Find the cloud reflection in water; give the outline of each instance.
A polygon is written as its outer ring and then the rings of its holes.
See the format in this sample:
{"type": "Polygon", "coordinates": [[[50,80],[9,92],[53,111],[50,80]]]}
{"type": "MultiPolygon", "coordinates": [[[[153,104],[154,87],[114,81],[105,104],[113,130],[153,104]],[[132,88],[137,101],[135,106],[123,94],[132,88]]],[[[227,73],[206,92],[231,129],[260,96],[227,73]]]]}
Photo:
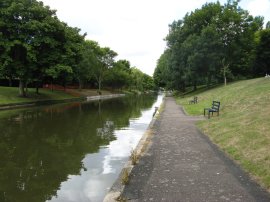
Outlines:
{"type": "MultiPolygon", "coordinates": [[[[52,202],[87,202],[91,201],[95,202],[102,201],[105,195],[118,176],[122,168],[127,161],[130,154],[131,150],[135,148],[146,129],[151,121],[155,106],[160,106],[163,97],[159,95],[157,100],[154,104],[151,109],[143,111],[141,117],[137,119],[131,119],[129,127],[112,132],[116,136],[116,140],[110,142],[109,146],[100,148],[99,153],[87,154],[83,160],[84,167],[87,169],[81,171],[81,175],[76,176],[74,175],[70,175],[68,180],[61,183],[61,189],[57,192],[57,196],[52,198],[52,202]]],[[[98,129],[104,135],[102,132],[107,131],[107,129],[98,129]]],[[[111,127],[113,123],[108,122],[107,126],[111,127]]]]}

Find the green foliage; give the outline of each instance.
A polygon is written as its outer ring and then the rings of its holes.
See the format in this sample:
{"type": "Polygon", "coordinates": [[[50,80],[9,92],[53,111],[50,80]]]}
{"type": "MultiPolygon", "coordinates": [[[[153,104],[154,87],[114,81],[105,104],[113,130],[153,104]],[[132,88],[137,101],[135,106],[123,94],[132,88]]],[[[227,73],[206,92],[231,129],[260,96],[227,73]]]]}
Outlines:
{"type": "Polygon", "coordinates": [[[152,80],[141,73],[139,77],[133,75],[128,60],[120,60],[115,63],[116,52],[107,47],[100,47],[98,43],[94,41],[84,39],[86,35],[80,35],[80,29],[71,27],[57,18],[56,12],[37,0],[3,0],[0,4],[0,77],[10,80],[10,86],[15,78],[20,80],[19,90],[21,96],[26,96],[27,83],[35,84],[37,88],[43,83],[57,83],[65,86],[71,82],[79,82],[81,89],[87,81],[98,86],[100,94],[103,83],[109,87],[114,88],[130,88],[132,84],[132,76],[143,81],[139,90],[149,89],[153,87],[152,80]]]}
{"type": "Polygon", "coordinates": [[[75,76],[79,82],[80,86],[80,90],[82,88],[84,83],[92,79],[93,75],[93,68],[96,64],[97,66],[97,61],[96,52],[98,48],[99,47],[97,43],[93,41],[86,40],[83,44],[82,47],[81,51],[82,53],[82,58],[78,65],[78,67],[75,71],[75,76]]]}
{"type": "Polygon", "coordinates": [[[258,40],[257,47],[256,51],[257,51],[255,63],[254,68],[254,74],[258,76],[263,76],[266,74],[270,74],[270,45],[269,47],[270,41],[270,28],[263,30],[258,33],[258,40]]]}
{"type": "Polygon", "coordinates": [[[16,77],[20,79],[20,84],[21,96],[25,95],[25,88],[27,83],[33,81],[37,81],[39,82],[47,76],[52,76],[52,78],[60,78],[64,83],[66,79],[63,73],[63,69],[67,73],[71,72],[68,66],[74,68],[79,60],[80,55],[76,53],[80,50],[80,44],[83,40],[84,36],[79,35],[79,29],[69,27],[64,23],[58,20],[54,11],[49,9],[49,7],[44,7],[42,2],[23,0],[16,1],[12,0],[5,0],[1,3],[0,12],[0,17],[1,21],[0,26],[0,31],[3,41],[1,39],[1,56],[2,66],[0,74],[11,79],[16,77]],[[54,71],[53,77],[50,69],[55,67],[66,67],[59,71],[54,71]],[[49,75],[45,74],[49,71],[49,75]],[[61,73],[57,75],[60,71],[61,73]]]}
{"type": "Polygon", "coordinates": [[[142,92],[148,91],[149,90],[153,90],[154,88],[155,87],[153,78],[134,67],[132,68],[131,69],[131,84],[130,84],[132,89],[136,89],[142,92]]]}
{"type": "Polygon", "coordinates": [[[50,91],[45,89],[41,89],[39,94],[36,94],[34,89],[30,88],[28,90],[28,94],[27,98],[18,97],[18,89],[14,87],[0,87],[0,104],[20,103],[24,102],[28,102],[42,100],[51,100],[66,99],[73,98],[75,97],[71,95],[61,91],[50,91]]]}
{"type": "Polygon", "coordinates": [[[266,28],[269,29],[270,27],[270,22],[269,20],[266,24],[266,28]]]}
{"type": "Polygon", "coordinates": [[[128,61],[124,60],[120,60],[116,62],[115,62],[112,68],[109,69],[109,71],[107,71],[107,75],[105,77],[105,85],[115,88],[121,89],[129,86],[131,78],[130,64],[128,61]]]}
{"type": "Polygon", "coordinates": [[[153,77],[155,85],[158,86],[162,87],[166,87],[166,84],[169,85],[168,83],[169,73],[168,67],[169,57],[169,50],[166,50],[160,57],[157,63],[157,67],[155,69],[153,77]]]}
{"type": "Polygon", "coordinates": [[[214,83],[220,83],[223,79],[226,85],[227,79],[232,80],[235,78],[252,76],[252,66],[255,55],[255,33],[262,29],[263,21],[263,17],[252,17],[249,13],[238,6],[238,1],[229,1],[223,6],[219,3],[206,3],[201,9],[197,9],[191,13],[187,13],[183,20],[174,21],[170,26],[169,33],[166,38],[168,48],[161,56],[158,62],[154,75],[155,83],[160,86],[165,86],[170,89],[175,89],[185,91],[187,86],[192,86],[196,91],[197,85],[206,84],[209,86],[214,83]]]}

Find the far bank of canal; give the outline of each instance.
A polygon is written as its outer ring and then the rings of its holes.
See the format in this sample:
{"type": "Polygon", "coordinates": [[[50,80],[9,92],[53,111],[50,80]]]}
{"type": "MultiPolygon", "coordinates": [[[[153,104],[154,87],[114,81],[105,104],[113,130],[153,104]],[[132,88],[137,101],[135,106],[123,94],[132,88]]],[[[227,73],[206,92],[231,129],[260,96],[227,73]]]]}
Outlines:
{"type": "Polygon", "coordinates": [[[151,120],[155,107],[160,105],[162,100],[162,96],[128,96],[125,97],[99,101],[62,104],[23,109],[0,111],[0,201],[40,202],[51,201],[55,202],[92,201],[102,201],[105,195],[117,177],[128,158],[132,149],[135,148],[151,120]]]}

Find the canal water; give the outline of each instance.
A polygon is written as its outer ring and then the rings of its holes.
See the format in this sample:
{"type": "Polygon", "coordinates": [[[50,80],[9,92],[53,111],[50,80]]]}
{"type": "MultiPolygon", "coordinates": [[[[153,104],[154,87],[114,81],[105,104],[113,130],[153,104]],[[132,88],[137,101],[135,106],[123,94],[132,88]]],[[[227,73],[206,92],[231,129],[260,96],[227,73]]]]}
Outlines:
{"type": "Polygon", "coordinates": [[[0,202],[78,202],[101,201],[118,176],[122,168],[128,159],[131,151],[137,144],[151,121],[155,106],[159,106],[162,101],[162,96],[130,96],[99,101],[63,104],[16,110],[0,111],[0,202]]]}

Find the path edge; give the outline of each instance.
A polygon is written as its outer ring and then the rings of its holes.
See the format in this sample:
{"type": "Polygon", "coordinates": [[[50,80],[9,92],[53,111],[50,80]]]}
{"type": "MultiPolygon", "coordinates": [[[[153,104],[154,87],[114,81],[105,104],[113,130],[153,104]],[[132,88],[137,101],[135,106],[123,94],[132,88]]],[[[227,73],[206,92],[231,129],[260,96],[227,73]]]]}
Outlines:
{"type": "MultiPolygon", "coordinates": [[[[103,200],[103,202],[115,202],[120,197],[126,185],[123,185],[121,181],[123,181],[121,179],[124,172],[128,172],[128,176],[130,176],[130,174],[133,169],[136,165],[132,165],[132,162],[129,157],[129,159],[124,166],[121,171],[115,182],[114,182],[109,191],[105,196],[103,200]]],[[[151,136],[153,133],[153,127],[159,117],[160,114],[165,103],[165,95],[158,109],[154,115],[146,130],[142,136],[139,142],[135,148],[134,150],[138,155],[144,154],[145,144],[147,148],[148,145],[146,145],[148,140],[151,136]]]]}

